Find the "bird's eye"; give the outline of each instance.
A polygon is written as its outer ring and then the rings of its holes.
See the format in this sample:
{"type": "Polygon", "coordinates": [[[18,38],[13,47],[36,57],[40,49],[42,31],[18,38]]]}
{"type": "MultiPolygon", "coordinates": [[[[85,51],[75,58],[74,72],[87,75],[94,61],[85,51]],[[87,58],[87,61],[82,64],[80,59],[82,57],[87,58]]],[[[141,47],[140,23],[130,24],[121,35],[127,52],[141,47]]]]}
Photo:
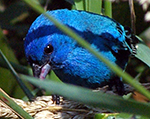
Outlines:
{"type": "Polygon", "coordinates": [[[53,46],[50,44],[46,46],[44,50],[45,53],[47,54],[51,54],[53,51],[53,46]]]}

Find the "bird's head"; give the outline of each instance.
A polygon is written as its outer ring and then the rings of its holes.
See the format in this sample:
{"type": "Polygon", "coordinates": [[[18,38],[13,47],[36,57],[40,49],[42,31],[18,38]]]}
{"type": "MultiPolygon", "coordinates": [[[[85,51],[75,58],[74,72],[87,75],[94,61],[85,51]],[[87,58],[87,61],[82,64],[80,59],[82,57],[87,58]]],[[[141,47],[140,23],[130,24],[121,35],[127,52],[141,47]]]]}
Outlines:
{"type": "Polygon", "coordinates": [[[28,61],[32,68],[34,76],[39,78],[44,79],[51,69],[56,68],[61,68],[63,67],[63,63],[66,59],[67,55],[75,45],[73,40],[69,37],[63,33],[49,21],[49,20],[42,16],[40,16],[34,21],[29,30],[27,35],[26,36],[24,41],[24,45],[26,57],[28,61]]]}
{"type": "Polygon", "coordinates": [[[26,44],[29,39],[28,40],[28,35],[25,40],[25,51],[27,59],[32,68],[34,76],[39,78],[44,79],[49,71],[51,70],[50,61],[51,60],[50,57],[52,54],[54,49],[52,45],[49,42],[46,37],[46,36],[44,37],[35,39],[28,44],[26,44]],[[44,74],[40,73],[43,72],[44,72],[44,74]]]}

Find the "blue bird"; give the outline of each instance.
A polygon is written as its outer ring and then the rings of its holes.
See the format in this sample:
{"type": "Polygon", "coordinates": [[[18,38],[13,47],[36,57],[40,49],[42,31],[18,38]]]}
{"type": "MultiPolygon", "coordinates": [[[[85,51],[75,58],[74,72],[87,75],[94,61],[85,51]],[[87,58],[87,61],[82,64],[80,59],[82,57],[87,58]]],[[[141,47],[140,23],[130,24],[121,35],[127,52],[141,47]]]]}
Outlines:
{"type": "MultiPolygon", "coordinates": [[[[80,46],[77,42],[65,34],[60,30],[50,21],[42,14],[33,22],[27,34],[24,42],[25,52],[28,61],[32,67],[34,76],[43,79],[45,79],[46,76],[52,69],[55,73],[63,82],[72,84],[93,89],[103,86],[107,84],[110,86],[115,85],[119,95],[123,95],[124,90],[124,86],[120,78],[112,71],[102,62],[97,59],[96,57],[84,48],[80,46]]],[[[106,16],[96,14],[83,11],[71,10],[63,9],[61,10],[47,11],[47,13],[54,17],[59,21],[70,28],[92,45],[90,46],[97,49],[102,55],[113,63],[117,64],[119,66],[124,70],[128,62],[130,56],[135,53],[136,49],[135,47],[136,39],[135,35],[131,31],[131,30],[123,26],[119,23],[112,19],[106,16]]]]}

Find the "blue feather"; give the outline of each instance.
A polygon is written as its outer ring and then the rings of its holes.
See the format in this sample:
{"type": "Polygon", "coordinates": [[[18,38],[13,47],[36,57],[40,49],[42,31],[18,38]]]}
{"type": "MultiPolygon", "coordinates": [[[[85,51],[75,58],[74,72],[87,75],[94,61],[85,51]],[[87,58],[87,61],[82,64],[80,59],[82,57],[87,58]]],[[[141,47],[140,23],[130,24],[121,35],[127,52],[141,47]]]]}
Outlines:
{"type": "MultiPolygon", "coordinates": [[[[28,61],[31,65],[35,64],[40,67],[40,72],[45,65],[45,64],[49,64],[58,77],[64,82],[89,88],[96,88],[114,80],[116,76],[105,64],[97,59],[97,58],[82,47],[74,40],[65,34],[61,31],[50,21],[43,15],[40,15],[32,24],[25,39],[25,44],[24,42],[26,56],[28,61]],[[50,52],[48,53],[45,52],[45,49],[50,52]]],[[[64,9],[62,10],[58,10],[50,11],[46,12],[51,15],[59,21],[67,26],[77,33],[83,38],[90,43],[92,47],[96,48],[102,55],[113,63],[117,64],[124,70],[129,60],[129,57],[132,53],[132,46],[131,41],[134,41],[134,35],[131,33],[131,37],[127,37],[126,34],[127,30],[120,24],[114,20],[108,17],[83,11],[71,10],[64,9]]]]}

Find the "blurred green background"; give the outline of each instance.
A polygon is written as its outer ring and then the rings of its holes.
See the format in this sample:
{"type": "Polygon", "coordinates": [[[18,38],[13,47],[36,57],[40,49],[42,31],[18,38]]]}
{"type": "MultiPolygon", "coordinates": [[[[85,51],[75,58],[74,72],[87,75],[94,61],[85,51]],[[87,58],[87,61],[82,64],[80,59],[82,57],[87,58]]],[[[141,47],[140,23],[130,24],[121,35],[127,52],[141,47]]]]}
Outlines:
{"type": "MultiPolygon", "coordinates": [[[[0,48],[8,59],[13,62],[24,66],[28,66],[29,67],[25,57],[24,51],[23,40],[31,24],[36,18],[39,15],[23,2],[19,0],[1,0],[0,3],[0,48]]],[[[20,98],[24,97],[24,94],[17,84],[14,78],[8,70],[1,67],[0,68],[0,87],[5,91],[11,96],[16,98],[20,98]]],[[[128,2],[123,2],[119,1],[121,2],[113,2],[112,7],[112,17],[117,21],[123,25],[126,26],[131,26],[131,22],[129,4],[128,2]]],[[[148,67],[140,61],[135,58],[132,58],[129,63],[127,67],[127,72],[133,76],[133,77],[140,76],[141,82],[146,82],[150,81],[150,72],[148,67]]],[[[144,18],[146,11],[143,10],[141,4],[140,6],[138,2],[135,2],[134,5],[136,17],[136,34],[139,35],[143,34],[146,29],[149,28],[150,23],[145,21],[144,18]]],[[[68,2],[64,0],[39,0],[41,5],[46,9],[49,10],[62,9],[64,8],[71,9],[73,8],[71,2],[68,2]]],[[[150,43],[150,39],[145,34],[141,36],[145,39],[143,39],[146,43],[148,46],[150,43]]],[[[25,83],[30,87],[31,87],[30,84],[25,83]]],[[[102,13],[103,11],[105,9],[102,9],[102,13]]],[[[0,62],[2,62],[1,59],[0,62]]]]}

